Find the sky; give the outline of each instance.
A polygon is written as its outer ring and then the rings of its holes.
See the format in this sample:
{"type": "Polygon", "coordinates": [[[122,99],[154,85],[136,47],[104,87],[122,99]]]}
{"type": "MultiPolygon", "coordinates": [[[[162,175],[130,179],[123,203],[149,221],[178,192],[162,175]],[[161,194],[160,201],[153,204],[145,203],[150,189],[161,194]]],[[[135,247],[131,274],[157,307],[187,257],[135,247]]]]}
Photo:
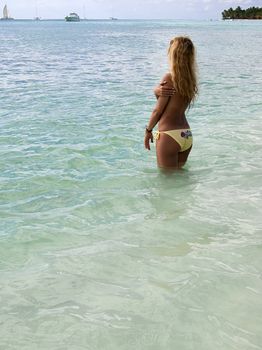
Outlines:
{"type": "Polygon", "coordinates": [[[11,16],[17,19],[33,18],[37,15],[44,19],[54,19],[63,18],[71,12],[77,12],[80,17],[85,17],[88,19],[106,19],[110,17],[115,17],[125,19],[221,19],[221,12],[225,9],[238,7],[247,8],[253,6],[262,7],[262,0],[0,0],[0,8],[7,4],[11,16]]]}

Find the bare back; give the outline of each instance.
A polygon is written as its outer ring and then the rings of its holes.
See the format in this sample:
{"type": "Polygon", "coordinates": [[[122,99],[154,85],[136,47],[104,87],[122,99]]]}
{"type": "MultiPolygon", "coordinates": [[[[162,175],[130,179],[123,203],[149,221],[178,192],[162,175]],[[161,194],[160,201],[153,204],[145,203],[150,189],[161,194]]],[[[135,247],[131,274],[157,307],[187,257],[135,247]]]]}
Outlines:
{"type": "MultiPolygon", "coordinates": [[[[179,93],[175,93],[174,95],[170,97],[166,107],[161,116],[158,127],[160,131],[180,129],[189,128],[189,125],[185,115],[185,112],[188,106],[188,104],[185,100],[179,93]]],[[[173,85],[170,72],[162,79],[167,82],[165,86],[169,87],[173,87],[173,85]]]]}

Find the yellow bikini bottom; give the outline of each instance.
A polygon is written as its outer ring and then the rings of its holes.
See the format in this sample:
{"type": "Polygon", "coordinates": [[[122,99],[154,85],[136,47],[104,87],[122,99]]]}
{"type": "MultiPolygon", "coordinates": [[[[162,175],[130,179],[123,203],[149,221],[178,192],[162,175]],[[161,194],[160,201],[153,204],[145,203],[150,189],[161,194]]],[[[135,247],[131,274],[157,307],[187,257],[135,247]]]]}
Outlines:
{"type": "Polygon", "coordinates": [[[179,152],[181,152],[185,151],[191,147],[193,142],[193,140],[192,133],[190,129],[175,129],[177,130],[160,131],[156,131],[155,135],[154,135],[156,140],[158,140],[160,138],[160,134],[162,134],[164,133],[168,135],[172,138],[179,144],[181,148],[179,152]]]}

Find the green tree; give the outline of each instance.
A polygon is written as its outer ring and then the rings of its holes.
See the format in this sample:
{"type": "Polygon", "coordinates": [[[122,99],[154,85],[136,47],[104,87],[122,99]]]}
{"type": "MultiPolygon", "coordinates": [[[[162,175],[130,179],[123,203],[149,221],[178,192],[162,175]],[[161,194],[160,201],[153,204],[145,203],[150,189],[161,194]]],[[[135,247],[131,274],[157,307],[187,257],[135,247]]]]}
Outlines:
{"type": "Polygon", "coordinates": [[[234,10],[231,6],[228,10],[224,10],[222,13],[222,18],[225,19],[262,19],[262,8],[256,7],[251,7],[245,10],[239,6],[234,10]]]}

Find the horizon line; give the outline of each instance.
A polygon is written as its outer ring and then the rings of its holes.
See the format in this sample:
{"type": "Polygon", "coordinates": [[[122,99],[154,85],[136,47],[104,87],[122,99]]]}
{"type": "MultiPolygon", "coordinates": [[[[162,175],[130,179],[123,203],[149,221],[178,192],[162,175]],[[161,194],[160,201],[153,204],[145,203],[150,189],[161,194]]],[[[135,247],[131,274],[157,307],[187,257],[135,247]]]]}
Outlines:
{"type": "MultiPolygon", "coordinates": [[[[213,18],[209,17],[211,18],[116,18],[117,21],[133,20],[150,21],[156,20],[161,21],[161,20],[165,21],[165,20],[169,21],[176,20],[182,21],[183,20],[192,20],[196,21],[209,20],[220,20],[220,18],[213,18]]],[[[106,18],[86,18],[80,17],[80,21],[95,21],[99,20],[115,22],[115,20],[112,20],[110,17],[106,18]]],[[[62,18],[47,18],[37,17],[42,21],[64,21],[66,17],[62,18]]],[[[33,18],[12,18],[12,20],[17,21],[36,21],[37,16],[33,18]]]]}

